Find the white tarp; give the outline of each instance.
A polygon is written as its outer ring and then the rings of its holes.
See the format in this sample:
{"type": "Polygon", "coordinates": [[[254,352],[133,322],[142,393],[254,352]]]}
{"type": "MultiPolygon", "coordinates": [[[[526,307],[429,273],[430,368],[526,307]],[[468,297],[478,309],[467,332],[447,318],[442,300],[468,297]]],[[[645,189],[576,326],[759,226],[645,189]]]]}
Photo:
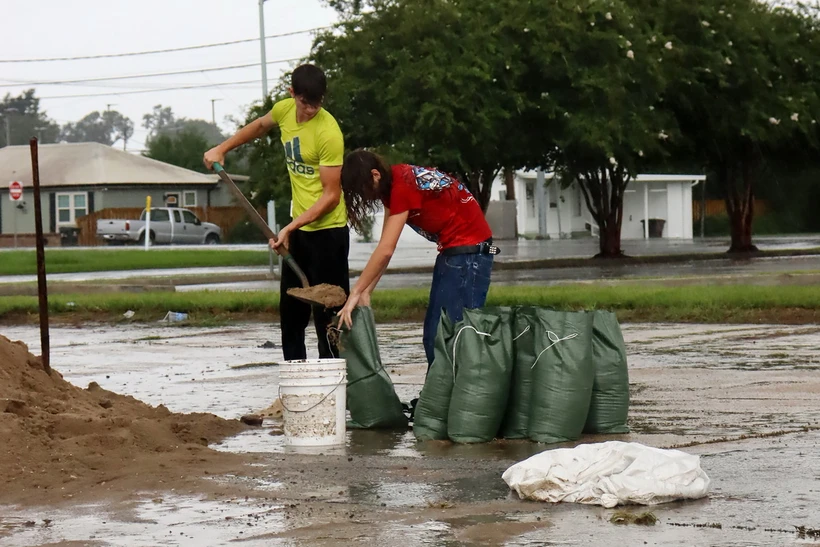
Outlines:
{"type": "Polygon", "coordinates": [[[700,466],[700,457],[677,450],[652,448],[636,443],[610,441],[602,443],[580,445],[574,448],[557,449],[543,452],[512,466],[504,472],[502,479],[523,499],[553,502],[569,502],[598,505],[610,508],[620,504],[633,504],[654,505],[681,499],[698,499],[707,495],[711,481],[700,466]]]}

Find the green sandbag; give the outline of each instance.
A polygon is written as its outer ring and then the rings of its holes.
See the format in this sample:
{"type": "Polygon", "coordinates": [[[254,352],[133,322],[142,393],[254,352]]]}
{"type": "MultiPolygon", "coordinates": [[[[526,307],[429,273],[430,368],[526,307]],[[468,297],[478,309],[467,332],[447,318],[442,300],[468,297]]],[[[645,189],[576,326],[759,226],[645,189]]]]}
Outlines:
{"type": "Polygon", "coordinates": [[[514,361],[510,388],[509,399],[499,435],[506,439],[528,439],[528,428],[532,387],[532,366],[535,361],[535,324],[538,320],[535,312],[535,308],[527,306],[515,307],[513,321],[513,353],[514,361]]]}
{"type": "Polygon", "coordinates": [[[584,312],[567,312],[543,309],[537,309],[538,321],[535,325],[535,343],[536,359],[533,371],[528,434],[530,439],[544,443],[553,443],[577,440],[583,431],[590,406],[594,376],[592,357],[593,325],[593,314],[584,312]]]}
{"type": "Polygon", "coordinates": [[[512,350],[512,312],[511,308],[499,309],[464,310],[464,318],[461,326],[456,328],[453,347],[455,377],[448,415],[448,436],[452,441],[460,443],[474,443],[491,441],[497,436],[507,405],[513,365],[512,350]]]}
{"type": "Polygon", "coordinates": [[[614,313],[605,311],[595,311],[593,327],[593,356],[594,378],[590,409],[583,432],[588,433],[619,434],[630,432],[627,423],[629,404],[629,382],[625,344],[618,320],[614,313]]]}
{"type": "Polygon", "coordinates": [[[347,376],[347,407],[351,415],[351,421],[346,425],[350,428],[390,428],[407,427],[408,421],[389,375],[382,365],[378,346],[374,316],[372,308],[360,306],[354,309],[352,316],[353,326],[351,330],[343,329],[340,338],[340,357],[346,360],[347,376]]]}
{"type": "Polygon", "coordinates": [[[447,424],[453,381],[452,358],[451,346],[454,330],[454,326],[444,310],[442,311],[434,341],[434,359],[430,366],[421,392],[414,411],[413,431],[416,438],[423,441],[430,440],[447,440],[447,424]]]}

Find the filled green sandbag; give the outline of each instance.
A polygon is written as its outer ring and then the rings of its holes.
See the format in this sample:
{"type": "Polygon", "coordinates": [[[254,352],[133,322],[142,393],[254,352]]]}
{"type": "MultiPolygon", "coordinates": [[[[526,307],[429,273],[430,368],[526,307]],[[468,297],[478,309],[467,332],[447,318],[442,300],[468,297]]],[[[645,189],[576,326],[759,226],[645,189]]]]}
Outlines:
{"type": "Polygon", "coordinates": [[[538,320],[535,324],[535,360],[533,369],[528,435],[534,442],[553,443],[577,440],[581,435],[585,425],[591,399],[594,376],[592,357],[593,331],[593,314],[585,312],[567,312],[538,308],[536,312],[538,320]]]}
{"type": "Polygon", "coordinates": [[[530,401],[532,390],[532,366],[535,361],[535,324],[538,320],[533,306],[522,306],[514,309],[513,320],[513,366],[508,403],[499,434],[503,439],[528,439],[528,428],[530,409],[530,401]]]}
{"type": "Polygon", "coordinates": [[[625,344],[618,320],[614,313],[606,311],[595,311],[593,326],[593,358],[594,378],[590,408],[584,429],[584,433],[620,434],[630,432],[627,423],[629,404],[629,382],[625,344]]]}
{"type": "Polygon", "coordinates": [[[449,409],[447,428],[449,438],[456,443],[470,443],[487,442],[496,438],[507,406],[513,365],[512,352],[512,310],[508,308],[465,309],[462,324],[456,328],[453,344],[453,366],[455,377],[449,409]]]}
{"type": "Polygon", "coordinates": [[[413,426],[414,435],[419,440],[444,440],[448,439],[447,430],[447,423],[451,394],[453,386],[453,374],[451,344],[455,327],[443,309],[442,311],[434,341],[434,358],[430,366],[421,392],[414,411],[413,426]]]}
{"type": "Polygon", "coordinates": [[[342,329],[340,336],[340,357],[346,360],[347,376],[347,407],[351,415],[351,419],[346,426],[350,428],[390,428],[407,427],[408,421],[389,375],[382,365],[378,346],[375,321],[372,308],[360,306],[354,309],[352,316],[353,325],[351,329],[342,329]]]}

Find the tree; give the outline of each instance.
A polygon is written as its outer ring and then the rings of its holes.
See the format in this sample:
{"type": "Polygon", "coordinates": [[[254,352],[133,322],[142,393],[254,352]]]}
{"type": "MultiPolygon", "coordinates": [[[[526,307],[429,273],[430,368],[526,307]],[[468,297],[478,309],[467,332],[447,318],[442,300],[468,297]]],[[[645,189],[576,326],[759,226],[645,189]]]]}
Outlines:
{"type": "Polygon", "coordinates": [[[172,134],[184,131],[188,131],[202,135],[210,147],[222,142],[225,138],[218,126],[205,120],[199,119],[176,118],[171,108],[160,105],[155,105],[151,113],[143,115],[143,127],[149,131],[147,141],[161,134],[172,134]]]}
{"type": "Polygon", "coordinates": [[[130,119],[117,111],[109,110],[103,112],[93,111],[75,123],[68,123],[62,128],[61,138],[68,142],[97,142],[110,146],[119,140],[123,140],[123,149],[127,147],[127,142],[133,134],[134,124],[130,119]]]}
{"type": "MultiPolygon", "coordinates": [[[[531,3],[519,13],[528,37],[523,51],[526,70],[519,85],[532,95],[527,103],[549,116],[544,125],[551,129],[534,145],[545,148],[555,147],[552,159],[562,185],[577,184],[599,229],[599,257],[621,257],[621,232],[624,193],[631,178],[650,162],[661,162],[668,153],[668,141],[676,135],[675,118],[662,107],[661,93],[665,83],[661,68],[665,59],[675,46],[646,25],[641,13],[633,9],[628,2],[590,0],[578,2],[564,0],[556,3],[531,3]]],[[[534,154],[529,161],[531,167],[539,167],[539,157],[534,154]]]]}
{"type": "Polygon", "coordinates": [[[0,146],[17,145],[28,145],[29,139],[36,136],[41,144],[56,143],[59,139],[59,126],[52,120],[48,118],[46,112],[40,110],[39,102],[34,89],[30,89],[15,97],[7,94],[0,103],[0,146]]]}
{"type": "Polygon", "coordinates": [[[171,107],[164,107],[160,104],[154,106],[152,112],[144,115],[143,118],[143,127],[148,130],[148,135],[147,140],[149,140],[156,135],[167,126],[173,125],[175,119],[171,107]]]}
{"type": "Polygon", "coordinates": [[[528,127],[522,115],[524,109],[522,93],[513,85],[524,66],[518,60],[514,37],[520,33],[517,20],[505,10],[507,2],[452,0],[376,0],[364,6],[359,2],[336,2],[341,9],[347,9],[338,30],[318,36],[311,59],[325,69],[331,83],[326,107],[339,119],[348,148],[367,147],[393,151],[405,161],[437,166],[458,176],[467,186],[486,211],[493,181],[502,167],[517,166],[532,155],[532,147],[527,147],[528,127]]]}
{"type": "Polygon", "coordinates": [[[730,221],[731,243],[729,252],[746,252],[758,250],[752,241],[752,226],[756,188],[762,183],[761,175],[764,162],[783,153],[792,154],[797,150],[817,152],[818,80],[820,73],[817,18],[813,14],[797,9],[776,8],[755,0],[728,0],[721,3],[676,2],[663,4],[664,9],[656,11],[658,24],[664,25],[667,32],[686,46],[679,49],[677,62],[666,67],[675,75],[665,93],[666,103],[677,117],[686,145],[704,164],[723,190],[730,221]]]}
{"type": "Polygon", "coordinates": [[[163,133],[146,142],[147,150],[142,154],[147,157],[191,170],[203,173],[208,172],[202,161],[203,154],[209,147],[208,143],[202,134],[189,130],[183,130],[173,135],[163,133]]]}

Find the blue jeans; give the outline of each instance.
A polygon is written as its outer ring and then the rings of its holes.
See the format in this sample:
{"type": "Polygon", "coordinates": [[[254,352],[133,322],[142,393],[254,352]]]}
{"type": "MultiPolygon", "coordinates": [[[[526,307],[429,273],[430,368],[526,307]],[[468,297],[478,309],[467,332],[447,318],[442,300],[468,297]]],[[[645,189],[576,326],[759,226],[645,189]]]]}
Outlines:
{"type": "Polygon", "coordinates": [[[489,287],[493,260],[493,255],[476,253],[447,256],[439,254],[435,264],[429,302],[423,328],[423,342],[429,367],[433,360],[433,347],[442,308],[446,311],[448,318],[454,323],[462,319],[464,309],[480,308],[484,305],[489,287]]]}

